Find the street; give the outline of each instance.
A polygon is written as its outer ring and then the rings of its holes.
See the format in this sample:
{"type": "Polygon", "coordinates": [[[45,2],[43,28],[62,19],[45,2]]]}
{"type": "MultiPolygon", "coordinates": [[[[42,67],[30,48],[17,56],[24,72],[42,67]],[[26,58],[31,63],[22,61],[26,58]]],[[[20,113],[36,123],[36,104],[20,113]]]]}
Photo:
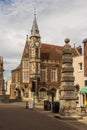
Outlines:
{"type": "Polygon", "coordinates": [[[46,116],[46,114],[41,113],[33,109],[27,109],[23,106],[17,105],[19,106],[15,105],[0,105],[0,130],[70,130],[68,129],[73,130],[78,130],[74,128],[75,127],[70,126],[66,123],[64,123],[64,122],[60,120],[56,120],[55,118],[52,118],[48,116],[46,116]]]}

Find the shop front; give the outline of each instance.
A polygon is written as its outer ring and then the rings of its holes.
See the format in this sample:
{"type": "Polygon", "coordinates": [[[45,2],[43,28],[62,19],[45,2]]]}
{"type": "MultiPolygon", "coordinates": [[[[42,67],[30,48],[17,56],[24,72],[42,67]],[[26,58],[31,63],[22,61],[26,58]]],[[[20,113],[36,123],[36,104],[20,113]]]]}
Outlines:
{"type": "Polygon", "coordinates": [[[83,97],[83,105],[86,106],[87,106],[87,86],[86,86],[82,87],[82,88],[80,92],[83,97]]]}

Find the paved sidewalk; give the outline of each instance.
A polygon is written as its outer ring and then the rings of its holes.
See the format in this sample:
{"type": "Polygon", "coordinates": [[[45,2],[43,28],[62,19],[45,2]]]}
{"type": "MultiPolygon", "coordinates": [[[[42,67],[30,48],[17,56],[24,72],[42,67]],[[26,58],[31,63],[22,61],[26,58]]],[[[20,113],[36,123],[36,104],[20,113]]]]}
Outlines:
{"type": "Polygon", "coordinates": [[[37,111],[46,115],[52,118],[54,118],[57,120],[60,120],[68,124],[69,125],[74,126],[74,127],[79,129],[77,130],[87,130],[87,111],[86,113],[84,112],[81,113],[79,110],[77,114],[82,116],[82,119],[74,120],[64,120],[56,118],[55,117],[55,115],[58,115],[58,113],[54,113],[51,111],[46,111],[44,110],[44,106],[40,104],[37,104],[35,108],[36,108],[37,111]]]}

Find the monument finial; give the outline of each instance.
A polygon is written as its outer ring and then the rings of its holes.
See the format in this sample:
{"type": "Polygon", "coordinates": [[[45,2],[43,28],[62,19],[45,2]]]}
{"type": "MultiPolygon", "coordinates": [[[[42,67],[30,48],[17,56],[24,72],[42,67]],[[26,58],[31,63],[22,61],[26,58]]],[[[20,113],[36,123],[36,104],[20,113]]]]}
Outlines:
{"type": "Polygon", "coordinates": [[[64,40],[67,45],[70,41],[70,39],[69,38],[65,38],[65,40],[64,40]]]}

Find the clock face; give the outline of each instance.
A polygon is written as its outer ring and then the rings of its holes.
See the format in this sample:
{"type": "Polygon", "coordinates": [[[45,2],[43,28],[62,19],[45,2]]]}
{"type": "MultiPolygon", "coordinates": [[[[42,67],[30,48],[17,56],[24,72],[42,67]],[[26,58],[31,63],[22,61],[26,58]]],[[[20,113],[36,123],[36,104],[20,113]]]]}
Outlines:
{"type": "Polygon", "coordinates": [[[39,46],[39,42],[37,42],[34,44],[38,47],[39,46]]]}

